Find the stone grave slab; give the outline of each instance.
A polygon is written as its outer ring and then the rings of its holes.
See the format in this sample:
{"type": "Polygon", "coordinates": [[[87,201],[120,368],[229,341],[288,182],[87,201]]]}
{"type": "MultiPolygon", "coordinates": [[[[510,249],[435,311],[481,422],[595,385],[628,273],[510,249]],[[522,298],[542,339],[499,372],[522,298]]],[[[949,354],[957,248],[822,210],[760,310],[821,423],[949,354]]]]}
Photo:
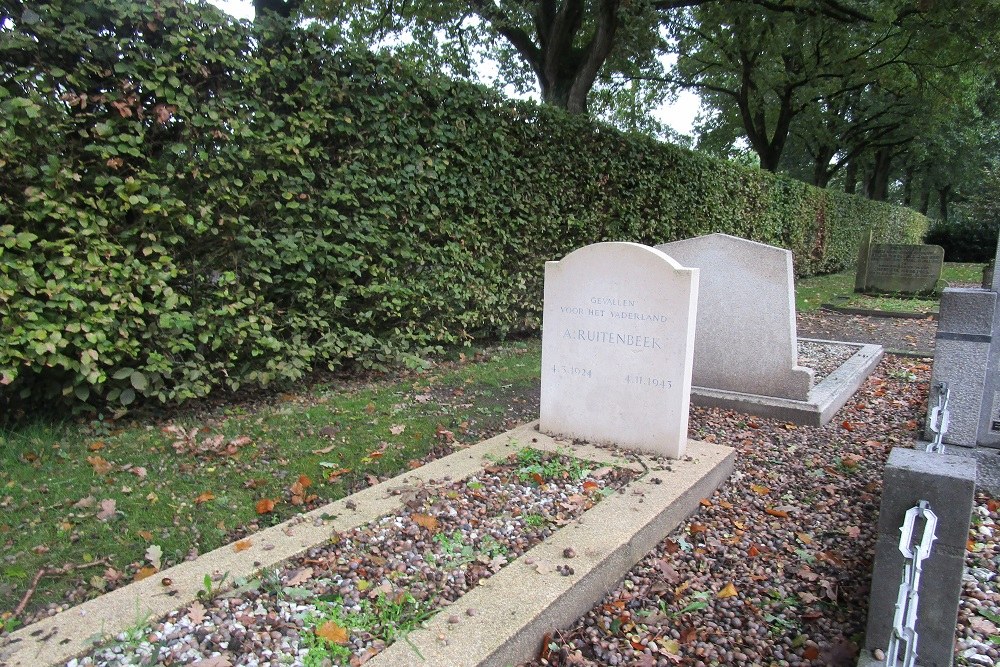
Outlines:
{"type": "Polygon", "coordinates": [[[692,384],[698,387],[805,401],[813,385],[813,370],[797,365],[796,329],[792,253],[788,250],[720,233],[716,233],[655,246],[683,265],[700,269],[696,336],[692,384]]]}
{"type": "Polygon", "coordinates": [[[546,433],[620,445],[674,458],[685,455],[698,288],[698,270],[685,268],[658,249],[634,243],[610,242],[581,247],[559,261],[547,262],[545,269],[542,351],[540,429],[546,433]]]}
{"type": "MultiPolygon", "coordinates": [[[[855,290],[861,292],[886,292],[908,294],[917,294],[930,293],[934,291],[940,278],[944,259],[944,248],[935,245],[897,244],[869,244],[866,261],[859,257],[858,270],[855,283],[855,290]]],[[[867,243],[862,243],[862,254],[867,243]]]]}

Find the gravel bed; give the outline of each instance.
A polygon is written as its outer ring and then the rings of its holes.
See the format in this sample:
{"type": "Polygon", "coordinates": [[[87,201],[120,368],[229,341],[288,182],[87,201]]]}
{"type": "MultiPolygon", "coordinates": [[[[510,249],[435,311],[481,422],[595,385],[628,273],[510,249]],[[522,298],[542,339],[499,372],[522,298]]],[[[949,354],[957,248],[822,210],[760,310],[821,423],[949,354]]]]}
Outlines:
{"type": "Polygon", "coordinates": [[[963,586],[962,597],[960,601],[956,647],[956,664],[989,666],[1000,665],[998,650],[1000,639],[1000,582],[997,575],[1000,570],[1000,512],[1000,502],[981,494],[977,498],[972,517],[963,586]]]}
{"type": "Polygon", "coordinates": [[[817,385],[838,368],[860,349],[856,346],[834,343],[819,343],[801,340],[797,340],[798,365],[812,369],[814,373],[813,387],[817,385]]]}
{"type": "MultiPolygon", "coordinates": [[[[334,534],[328,544],[313,548],[281,569],[264,572],[221,597],[199,601],[150,626],[134,628],[84,658],[70,661],[68,666],[173,665],[287,665],[362,664],[400,636],[401,628],[411,627],[453,601],[573,519],[577,518],[605,495],[623,487],[635,474],[632,470],[595,466],[573,459],[532,450],[486,468],[481,474],[459,482],[442,482],[404,489],[404,510],[352,530],[334,534]]],[[[464,608],[460,613],[474,615],[478,610],[464,608]]]]}
{"type": "MultiPolygon", "coordinates": [[[[910,446],[925,412],[929,365],[888,356],[833,421],[823,428],[802,427],[717,409],[691,408],[690,437],[726,444],[738,448],[737,468],[728,482],[630,571],[623,582],[566,631],[555,632],[539,658],[525,665],[747,666],[854,666],[863,638],[884,465],[892,446],[910,446]]],[[[997,549],[991,541],[998,509],[984,496],[975,509],[980,519],[971,536],[980,544],[970,558],[957,651],[957,664],[994,666],[1000,656],[990,638],[998,633],[981,611],[986,600],[997,611],[997,549]]]]}

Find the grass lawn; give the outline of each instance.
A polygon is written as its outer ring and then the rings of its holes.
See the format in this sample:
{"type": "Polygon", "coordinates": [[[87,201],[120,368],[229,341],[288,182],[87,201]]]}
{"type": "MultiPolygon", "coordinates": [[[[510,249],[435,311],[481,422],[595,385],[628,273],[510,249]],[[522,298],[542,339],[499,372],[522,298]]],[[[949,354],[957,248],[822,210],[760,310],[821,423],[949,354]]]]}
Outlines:
{"type": "MultiPolygon", "coordinates": [[[[52,603],[72,604],[151,573],[157,559],[161,569],[288,518],[301,511],[346,496],[355,489],[399,473],[457,442],[472,443],[506,428],[503,415],[536,391],[540,370],[540,342],[515,342],[480,352],[472,360],[443,363],[431,371],[359,381],[338,380],[269,398],[268,402],[237,404],[213,410],[185,409],[168,421],[137,417],[134,422],[39,423],[0,433],[0,630],[15,628],[21,621],[13,613],[41,567],[47,569],[21,618],[52,603]]],[[[536,413],[535,405],[525,405],[528,419],[536,413]]]]}
{"type": "MultiPolygon", "coordinates": [[[[853,294],[855,275],[854,269],[838,273],[806,278],[796,281],[796,307],[798,311],[807,312],[816,310],[826,303],[833,303],[847,307],[900,312],[929,313],[937,311],[938,298],[915,299],[890,295],[880,296],[853,294]]],[[[945,263],[942,273],[942,280],[946,283],[981,283],[984,264],[968,263],[945,263]]]]}

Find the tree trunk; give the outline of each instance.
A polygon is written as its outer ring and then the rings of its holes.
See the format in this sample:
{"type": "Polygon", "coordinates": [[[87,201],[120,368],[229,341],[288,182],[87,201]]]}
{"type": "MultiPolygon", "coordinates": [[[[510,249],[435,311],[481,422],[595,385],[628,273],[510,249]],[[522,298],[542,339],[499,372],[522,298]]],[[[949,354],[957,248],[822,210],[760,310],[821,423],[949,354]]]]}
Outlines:
{"type": "Polygon", "coordinates": [[[915,172],[915,168],[911,166],[906,168],[904,176],[903,198],[902,203],[903,206],[910,206],[913,192],[913,183],[915,172]]]}
{"type": "Polygon", "coordinates": [[[921,196],[921,200],[920,204],[918,208],[918,212],[924,215],[927,215],[929,209],[930,193],[930,188],[926,187],[923,191],[921,196]]]}
{"type": "Polygon", "coordinates": [[[938,188],[939,202],[939,217],[942,222],[948,222],[948,212],[951,187],[951,184],[938,188]]]}
{"type": "Polygon", "coordinates": [[[885,201],[887,198],[889,177],[892,157],[890,149],[886,147],[882,147],[877,150],[875,157],[875,163],[870,178],[868,190],[868,194],[869,198],[879,201],[885,201]]]}
{"type": "Polygon", "coordinates": [[[848,162],[845,172],[845,178],[844,191],[848,194],[855,194],[857,189],[858,175],[858,165],[856,159],[853,159],[848,162]]]}

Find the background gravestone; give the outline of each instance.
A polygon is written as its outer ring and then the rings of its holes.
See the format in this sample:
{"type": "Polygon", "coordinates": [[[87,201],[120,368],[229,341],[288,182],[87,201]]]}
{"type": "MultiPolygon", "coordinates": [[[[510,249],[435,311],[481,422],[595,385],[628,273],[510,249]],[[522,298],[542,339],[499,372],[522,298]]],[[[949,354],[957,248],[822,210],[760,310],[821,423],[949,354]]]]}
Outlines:
{"type": "Polygon", "coordinates": [[[863,240],[861,246],[854,290],[861,292],[886,292],[910,294],[930,293],[934,291],[941,276],[944,258],[944,248],[936,245],[882,244],[868,244],[863,240]],[[868,245],[867,259],[861,257],[868,245]]]}
{"type": "Polygon", "coordinates": [[[683,456],[686,444],[699,271],[683,267],[659,250],[635,243],[597,243],[577,250],[557,262],[547,262],[545,269],[542,356],[540,429],[546,433],[617,444],[675,458],[683,456]]]}
{"type": "Polygon", "coordinates": [[[700,269],[695,352],[692,381],[695,386],[805,401],[814,381],[812,370],[798,365],[795,314],[792,254],[788,250],[724,234],[717,233],[655,246],[686,266],[700,269]]]}

